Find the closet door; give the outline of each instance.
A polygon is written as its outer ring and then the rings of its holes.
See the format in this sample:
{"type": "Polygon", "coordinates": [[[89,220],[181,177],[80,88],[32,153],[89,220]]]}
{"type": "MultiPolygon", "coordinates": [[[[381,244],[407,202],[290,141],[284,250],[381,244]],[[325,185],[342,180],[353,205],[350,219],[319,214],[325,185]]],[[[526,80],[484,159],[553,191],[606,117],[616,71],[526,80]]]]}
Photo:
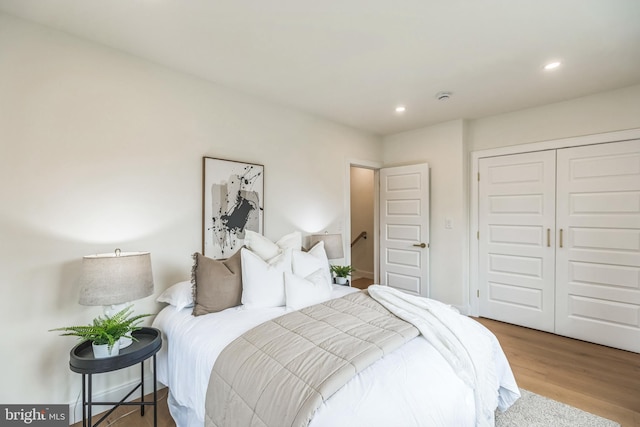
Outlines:
{"type": "Polygon", "coordinates": [[[556,333],[640,353],[640,140],[557,150],[557,214],[556,333]]]}
{"type": "Polygon", "coordinates": [[[555,150],[479,159],[479,208],[479,307],[481,316],[550,332],[554,332],[554,281],[555,267],[554,263],[555,249],[554,235],[555,219],[555,150]]]}

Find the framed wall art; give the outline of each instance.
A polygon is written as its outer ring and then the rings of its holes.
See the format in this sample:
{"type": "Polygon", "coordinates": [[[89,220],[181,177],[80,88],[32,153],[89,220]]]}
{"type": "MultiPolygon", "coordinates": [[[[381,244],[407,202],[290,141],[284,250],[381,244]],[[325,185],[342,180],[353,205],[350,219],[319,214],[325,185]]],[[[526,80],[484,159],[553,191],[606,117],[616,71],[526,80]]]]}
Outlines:
{"type": "Polygon", "coordinates": [[[215,259],[228,258],[243,246],[245,231],[250,230],[263,234],[264,180],[264,169],[263,165],[207,157],[203,157],[203,255],[215,259]]]}

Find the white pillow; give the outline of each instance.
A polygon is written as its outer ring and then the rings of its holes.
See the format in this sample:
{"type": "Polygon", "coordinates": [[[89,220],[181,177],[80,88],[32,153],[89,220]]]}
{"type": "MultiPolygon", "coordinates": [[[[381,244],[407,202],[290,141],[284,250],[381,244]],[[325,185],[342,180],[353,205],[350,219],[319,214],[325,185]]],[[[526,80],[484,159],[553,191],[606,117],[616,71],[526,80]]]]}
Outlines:
{"type": "Polygon", "coordinates": [[[244,245],[253,252],[259,256],[264,260],[267,261],[282,253],[287,249],[292,249],[299,250],[302,245],[302,234],[298,231],[285,235],[275,243],[261,234],[254,232],[250,230],[246,230],[245,233],[244,245]]]}
{"type": "Polygon", "coordinates": [[[331,288],[332,281],[329,263],[324,246],[324,242],[320,241],[307,252],[297,251],[293,251],[292,256],[292,273],[301,277],[306,277],[320,269],[322,274],[326,282],[327,287],[331,288]]]}
{"type": "Polygon", "coordinates": [[[284,273],[285,283],[286,305],[288,309],[297,310],[309,306],[323,302],[331,298],[332,289],[326,285],[324,274],[322,270],[318,270],[309,275],[304,278],[291,273],[284,273]]]}
{"type": "Polygon", "coordinates": [[[285,235],[278,240],[275,244],[283,251],[289,249],[296,250],[300,250],[302,246],[302,235],[300,231],[295,231],[286,235],[285,235]]]}
{"type": "Polygon", "coordinates": [[[173,306],[178,310],[188,307],[192,307],[194,305],[193,292],[193,284],[189,281],[183,281],[185,282],[180,282],[173,285],[164,291],[156,300],[158,302],[162,302],[167,303],[173,306]]]}
{"type": "Polygon", "coordinates": [[[241,248],[242,278],[243,288],[241,302],[247,308],[272,307],[285,306],[284,273],[286,272],[291,273],[291,250],[288,250],[267,262],[259,256],[246,248],[241,248]]]}

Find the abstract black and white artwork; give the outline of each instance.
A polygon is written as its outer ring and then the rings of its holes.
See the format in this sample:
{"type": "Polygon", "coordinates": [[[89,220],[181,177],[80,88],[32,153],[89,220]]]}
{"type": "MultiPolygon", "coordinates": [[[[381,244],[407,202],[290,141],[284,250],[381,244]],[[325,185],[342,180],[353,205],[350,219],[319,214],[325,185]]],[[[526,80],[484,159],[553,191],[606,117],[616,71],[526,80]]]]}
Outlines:
{"type": "Polygon", "coordinates": [[[227,258],[233,254],[242,247],[246,229],[263,234],[263,220],[264,166],[262,165],[205,157],[203,161],[203,254],[208,257],[216,259],[227,258]]]}

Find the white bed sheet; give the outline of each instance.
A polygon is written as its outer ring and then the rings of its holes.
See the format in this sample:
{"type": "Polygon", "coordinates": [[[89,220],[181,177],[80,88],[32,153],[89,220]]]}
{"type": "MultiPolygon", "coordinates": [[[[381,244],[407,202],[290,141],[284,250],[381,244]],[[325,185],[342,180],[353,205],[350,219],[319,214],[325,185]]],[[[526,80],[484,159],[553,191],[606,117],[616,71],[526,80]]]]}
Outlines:
{"type": "MultiPolygon", "coordinates": [[[[412,426],[476,426],[474,392],[461,381],[443,357],[421,335],[401,348],[379,360],[352,379],[319,408],[311,423],[311,427],[359,426],[386,427],[391,425],[412,426]]],[[[172,306],[167,306],[158,315],[152,325],[162,331],[165,342],[157,358],[158,380],[170,388],[169,407],[178,427],[203,427],[206,391],[214,362],[222,350],[237,337],[258,324],[286,313],[285,307],[246,310],[241,307],[228,309],[218,313],[195,317],[191,315],[191,308],[177,310],[172,306]]],[[[506,358],[494,336],[478,323],[468,318],[470,328],[476,328],[479,333],[492,335],[494,342],[494,359],[500,386],[500,407],[503,411],[518,398],[519,392],[506,358]]],[[[336,298],[358,290],[342,286],[335,286],[331,297],[336,298]]]]}

